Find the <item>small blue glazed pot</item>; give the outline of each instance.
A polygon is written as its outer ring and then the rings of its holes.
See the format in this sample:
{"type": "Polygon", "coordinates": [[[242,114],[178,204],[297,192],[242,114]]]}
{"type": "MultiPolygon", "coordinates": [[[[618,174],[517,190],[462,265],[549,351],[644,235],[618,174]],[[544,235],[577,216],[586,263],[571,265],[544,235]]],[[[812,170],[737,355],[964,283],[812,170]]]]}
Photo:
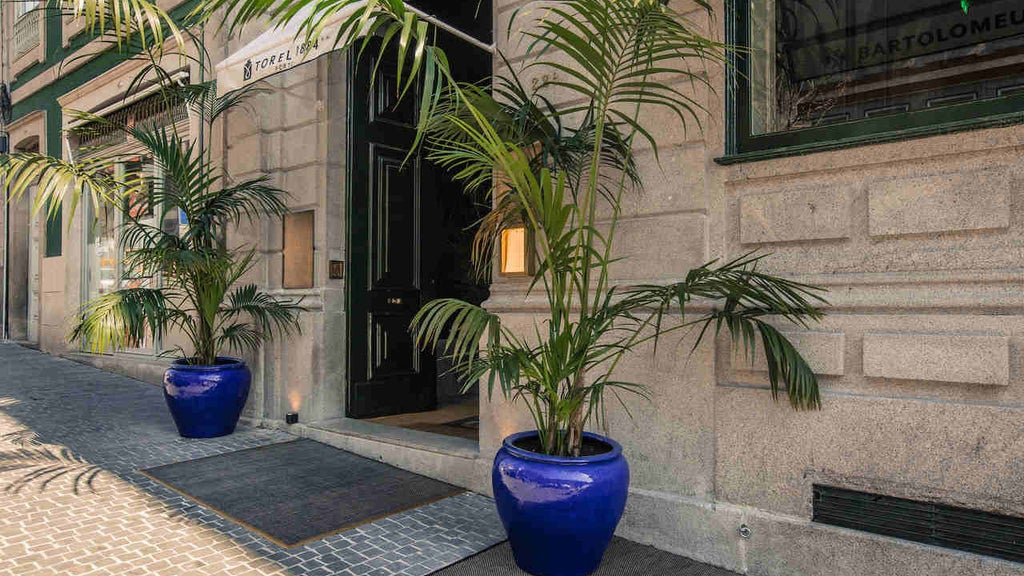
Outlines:
{"type": "Polygon", "coordinates": [[[216,366],[200,366],[190,365],[187,360],[175,360],[164,375],[164,396],[180,435],[189,438],[211,438],[232,434],[246,402],[251,383],[251,373],[244,361],[234,358],[218,358],[216,366]]]}
{"type": "Polygon", "coordinates": [[[504,525],[517,565],[523,570],[535,576],[587,576],[597,569],[625,508],[629,483],[629,469],[619,444],[605,437],[589,433],[584,436],[608,447],[608,451],[598,455],[567,458],[539,454],[516,446],[517,441],[538,436],[535,431],[514,434],[505,439],[495,458],[492,474],[492,483],[498,511],[504,525]]]}

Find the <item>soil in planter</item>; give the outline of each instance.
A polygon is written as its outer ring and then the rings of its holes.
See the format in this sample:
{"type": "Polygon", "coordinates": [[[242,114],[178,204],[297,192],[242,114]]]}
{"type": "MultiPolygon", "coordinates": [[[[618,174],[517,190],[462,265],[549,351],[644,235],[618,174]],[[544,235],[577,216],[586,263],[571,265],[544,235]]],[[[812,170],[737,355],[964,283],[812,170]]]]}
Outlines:
{"type": "MultiPolygon", "coordinates": [[[[604,454],[612,451],[612,447],[601,441],[584,436],[580,456],[583,457],[594,456],[604,454]]],[[[513,444],[516,448],[539,454],[544,454],[539,436],[530,436],[516,440],[513,444]]]]}

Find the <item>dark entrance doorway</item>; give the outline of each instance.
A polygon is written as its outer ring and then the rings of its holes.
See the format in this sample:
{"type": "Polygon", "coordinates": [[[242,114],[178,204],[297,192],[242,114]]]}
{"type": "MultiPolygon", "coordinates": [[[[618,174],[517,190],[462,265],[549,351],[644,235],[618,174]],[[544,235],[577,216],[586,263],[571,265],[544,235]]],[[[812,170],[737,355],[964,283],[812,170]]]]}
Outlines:
{"type": "MultiPolygon", "coordinates": [[[[399,102],[395,68],[387,58],[376,71],[377,77],[372,83],[377,47],[370,46],[362,59],[351,58],[349,76],[349,193],[347,210],[348,228],[348,372],[347,415],[353,418],[370,418],[438,409],[439,387],[446,379],[434,356],[415,349],[408,329],[411,319],[424,303],[439,297],[455,297],[481,303],[487,296],[487,288],[472,279],[468,263],[473,224],[485,211],[441,170],[420,156],[408,157],[415,133],[418,98],[408,95],[399,102]]],[[[476,82],[490,77],[492,55],[448,36],[443,41],[457,79],[476,82]]]]}

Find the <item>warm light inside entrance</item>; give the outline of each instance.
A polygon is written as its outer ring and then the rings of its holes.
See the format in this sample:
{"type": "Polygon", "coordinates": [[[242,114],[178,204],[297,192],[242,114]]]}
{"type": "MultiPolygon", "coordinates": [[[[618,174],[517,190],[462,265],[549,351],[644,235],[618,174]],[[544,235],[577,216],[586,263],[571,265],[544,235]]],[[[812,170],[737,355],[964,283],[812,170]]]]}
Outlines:
{"type": "Polygon", "coordinates": [[[519,227],[517,228],[509,228],[502,231],[501,236],[501,273],[508,275],[524,275],[528,273],[527,268],[527,236],[525,227],[519,227]]]}

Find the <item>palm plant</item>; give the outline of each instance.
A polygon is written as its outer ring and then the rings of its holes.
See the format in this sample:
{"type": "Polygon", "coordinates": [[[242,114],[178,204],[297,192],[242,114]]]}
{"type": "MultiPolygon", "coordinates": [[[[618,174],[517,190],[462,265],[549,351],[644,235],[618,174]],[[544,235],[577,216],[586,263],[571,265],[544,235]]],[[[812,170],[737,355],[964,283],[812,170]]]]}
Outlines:
{"type": "MultiPolygon", "coordinates": [[[[702,35],[693,23],[663,0],[566,0],[546,3],[518,35],[527,48],[521,68],[544,80],[528,91],[512,72],[486,87],[457,84],[449,73],[446,54],[435,44],[431,26],[401,0],[207,0],[196,12],[207,18],[219,13],[230,32],[263,18],[281,26],[297,19],[307,37],[317,36],[330,16],[344,10],[351,11],[339,28],[336,47],[364,50],[371,35],[383,38],[379,59],[394,44],[400,57],[398,86],[404,95],[417,77],[422,80],[418,144],[425,143],[429,158],[453,171],[470,191],[489,194],[495,208],[482,222],[473,255],[478,269],[486,269],[497,235],[512,222],[527,227],[535,240],[538,265],[529,290],[543,291],[548,313],[529,335],[516,333],[485,308],[449,298],[427,303],[410,326],[419,345],[448,354],[469,382],[485,378],[490,392],[523,402],[534,418],[544,452],[555,455],[579,455],[585,428],[601,417],[606,398],[625,392],[645,394],[644,386],[619,379],[616,373],[624,356],[668,334],[695,328],[698,344],[705,336],[725,331],[752,356],[758,340],[767,359],[769,384],[776,398],[784,390],[795,409],[820,408],[818,381],[802,356],[768,318],[805,325],[820,318],[821,290],[761,272],[762,255],[748,254],[723,262],[711,262],[689,272],[683,281],[657,286],[619,286],[610,274],[623,197],[642,188],[633,157],[634,144],[645,141],[657,154],[659,142],[649,123],[651,109],[662,109],[685,125],[699,125],[704,109],[685,89],[710,86],[705,65],[724,61],[727,47],[702,35]],[[542,95],[559,93],[557,102],[542,95]]],[[[525,17],[532,3],[516,12],[508,33],[525,17]]],[[[696,4],[711,13],[710,5],[700,0],[696,4]]]]}
{"type": "Polygon", "coordinates": [[[227,228],[241,221],[255,222],[264,217],[281,217],[286,211],[285,192],[271,185],[265,176],[229,184],[209,156],[209,142],[216,120],[245,101],[246,92],[217,97],[213,82],[177,86],[157,64],[152,53],[144,54],[152,63],[139,74],[157,78],[159,99],[169,112],[175,106],[186,106],[204,125],[199,139],[180,134],[172,122],[169,126],[152,122],[130,123],[82,112],[71,112],[83,127],[77,131],[119,132],[142,148],[141,156],[152,158],[153,170],[137,162],[134,169],[117,171],[127,157],[123,154],[104,154],[102,150],[82,161],[60,159],[37,153],[20,153],[0,158],[0,171],[6,176],[15,199],[31,185],[37,186],[37,207],[58,205],[70,196],[72,208],[87,194],[94,203],[106,203],[121,214],[119,237],[125,277],[159,278],[159,284],[149,287],[125,287],[90,300],[82,308],[69,337],[98,351],[135,346],[150,335],[159,337],[171,330],[179,330],[191,344],[191,350],[176,350],[193,365],[213,366],[226,350],[244,351],[256,349],[277,330],[286,334],[298,329],[297,317],[302,307],[295,301],[276,298],[241,280],[256,264],[256,249],[228,247],[227,228]],[[167,215],[180,215],[186,230],[161,225],[167,215]],[[156,214],[156,224],[141,215],[156,214]]]}
{"type": "MultiPolygon", "coordinates": [[[[551,78],[538,89],[557,88],[566,104],[556,107],[534,94],[506,88],[520,85],[514,76],[499,79],[490,94],[460,86],[439,109],[428,131],[429,156],[467,182],[479,184],[490,174],[498,175],[490,192],[498,197],[497,210],[525,223],[535,237],[539,263],[530,288],[542,287],[549,314],[532,334],[517,334],[484,308],[452,299],[429,302],[414,320],[413,329],[421,346],[435,346],[443,340],[457,367],[471,379],[486,378],[489,390],[500,389],[507,398],[522,399],[532,416],[545,453],[567,456],[580,454],[583,430],[602,415],[606,397],[624,392],[646,394],[644,386],[617,378],[621,359],[643,345],[685,328],[697,328],[696,346],[708,334],[726,331],[752,355],[758,339],[768,360],[770,387],[776,398],[783,386],[793,407],[804,409],[821,407],[816,376],[785,336],[765,319],[774,316],[802,325],[821,317],[819,289],[760,272],[761,255],[747,254],[723,263],[711,262],[691,271],[683,281],[663,286],[618,286],[610,274],[622,198],[642,185],[633,167],[633,148],[638,138],[658,151],[658,142],[646,120],[649,110],[662,107],[684,123],[699,123],[702,105],[684,92],[683,87],[708,84],[703,63],[721,60],[724,47],[700,35],[684,17],[659,0],[569,0],[558,4],[522,33],[528,44],[524,69],[551,78]],[[529,129],[510,135],[504,128],[504,117],[536,119],[519,126],[562,126],[578,119],[572,129],[548,130],[549,139],[529,129]],[[692,316],[686,310],[695,300],[711,310],[692,316]],[[571,149],[574,161],[564,161],[571,149]]],[[[481,228],[488,244],[501,226],[481,228]]]]}

